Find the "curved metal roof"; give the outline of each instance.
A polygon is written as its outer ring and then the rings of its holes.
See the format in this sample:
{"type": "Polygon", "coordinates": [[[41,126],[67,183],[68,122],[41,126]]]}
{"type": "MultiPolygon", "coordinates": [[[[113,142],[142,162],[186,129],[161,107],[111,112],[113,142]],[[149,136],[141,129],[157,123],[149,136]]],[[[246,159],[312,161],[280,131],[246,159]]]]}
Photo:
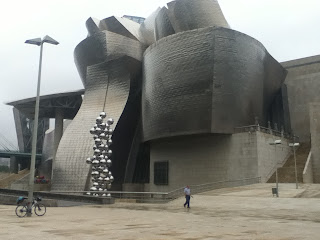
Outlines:
{"type": "MultiPolygon", "coordinates": [[[[82,89],[76,91],[60,93],[40,96],[39,118],[55,118],[55,109],[64,109],[64,119],[73,119],[77,113],[82,103],[82,96],[86,90],[82,89]]],[[[16,108],[28,117],[32,119],[34,118],[35,110],[36,97],[31,97],[33,98],[28,98],[7,103],[5,104],[13,106],[16,108]]]]}

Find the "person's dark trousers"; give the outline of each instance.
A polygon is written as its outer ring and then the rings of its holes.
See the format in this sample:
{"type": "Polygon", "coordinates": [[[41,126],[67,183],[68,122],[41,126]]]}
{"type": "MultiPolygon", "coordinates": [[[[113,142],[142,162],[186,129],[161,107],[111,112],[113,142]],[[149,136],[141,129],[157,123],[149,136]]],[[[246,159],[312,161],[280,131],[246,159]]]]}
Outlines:
{"type": "Polygon", "coordinates": [[[186,204],[189,209],[190,199],[190,195],[186,195],[186,201],[184,205],[185,208],[186,204]]]}

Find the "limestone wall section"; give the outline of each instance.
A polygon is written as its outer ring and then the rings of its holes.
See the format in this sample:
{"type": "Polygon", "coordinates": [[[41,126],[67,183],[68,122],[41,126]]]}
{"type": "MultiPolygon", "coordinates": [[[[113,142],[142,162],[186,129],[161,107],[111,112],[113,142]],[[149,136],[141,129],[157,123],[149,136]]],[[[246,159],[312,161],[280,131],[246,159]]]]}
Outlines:
{"type": "Polygon", "coordinates": [[[288,71],[288,74],[285,83],[287,86],[288,99],[290,116],[292,130],[295,135],[299,136],[299,141],[304,142],[310,142],[310,126],[309,107],[309,103],[316,102],[320,102],[320,96],[319,92],[320,86],[320,55],[281,63],[288,71]]]}
{"type": "Polygon", "coordinates": [[[250,178],[262,177],[262,181],[265,181],[266,177],[270,172],[275,170],[275,166],[277,162],[282,163],[286,160],[290,152],[286,139],[282,139],[284,143],[275,151],[273,146],[269,146],[269,142],[275,138],[271,135],[257,132],[251,133],[241,133],[230,135],[217,134],[190,136],[184,136],[159,140],[151,142],[150,157],[150,183],[147,190],[154,191],[167,192],[188,185],[194,185],[222,181],[238,180],[250,178]],[[169,161],[169,185],[154,185],[154,163],[159,161],[169,161]]]}
{"type": "Polygon", "coordinates": [[[316,183],[320,183],[320,131],[320,103],[313,103],[311,104],[310,105],[310,123],[311,143],[312,161],[313,177],[313,182],[316,183]]]}

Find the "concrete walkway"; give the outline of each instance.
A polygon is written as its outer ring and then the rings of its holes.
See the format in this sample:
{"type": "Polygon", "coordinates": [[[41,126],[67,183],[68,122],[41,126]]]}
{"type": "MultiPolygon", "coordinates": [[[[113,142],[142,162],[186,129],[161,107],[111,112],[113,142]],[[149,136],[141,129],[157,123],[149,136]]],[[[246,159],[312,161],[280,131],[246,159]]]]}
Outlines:
{"type": "Polygon", "coordinates": [[[152,240],[169,239],[175,240],[220,239],[231,240],[235,239],[284,240],[318,240],[320,235],[320,198],[295,198],[302,195],[306,190],[311,188],[313,192],[320,191],[320,185],[304,185],[299,189],[295,189],[295,184],[280,184],[279,198],[272,197],[271,189],[274,184],[258,184],[250,186],[218,190],[196,195],[191,200],[191,209],[183,208],[183,197],[167,204],[152,204],[118,203],[111,205],[91,205],[74,207],[48,208],[46,216],[40,217],[34,216],[30,218],[17,218],[14,212],[15,206],[0,205],[0,220],[1,224],[0,239],[115,239],[127,240],[142,239],[152,240]]]}

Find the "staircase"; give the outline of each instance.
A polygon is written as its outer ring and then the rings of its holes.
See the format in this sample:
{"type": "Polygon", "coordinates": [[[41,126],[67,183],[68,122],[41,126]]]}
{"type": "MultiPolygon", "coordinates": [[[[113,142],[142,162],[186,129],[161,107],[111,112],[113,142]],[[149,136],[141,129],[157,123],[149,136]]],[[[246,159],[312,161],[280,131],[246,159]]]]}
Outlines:
{"type": "Polygon", "coordinates": [[[13,173],[8,176],[4,178],[0,179],[0,188],[8,188],[11,184],[12,183],[22,178],[26,175],[29,174],[29,170],[27,169],[25,169],[20,171],[19,170],[18,174],[15,174],[13,173]]]}
{"type": "MultiPolygon", "coordinates": [[[[303,183],[303,172],[311,147],[310,143],[300,143],[300,145],[296,150],[297,173],[297,178],[299,183],[303,183]]],[[[278,182],[281,183],[295,183],[295,169],[294,156],[292,151],[292,154],[288,159],[282,168],[278,168],[278,182]]],[[[275,183],[276,181],[276,173],[274,172],[273,174],[267,182],[270,183],[275,183]]]]}

